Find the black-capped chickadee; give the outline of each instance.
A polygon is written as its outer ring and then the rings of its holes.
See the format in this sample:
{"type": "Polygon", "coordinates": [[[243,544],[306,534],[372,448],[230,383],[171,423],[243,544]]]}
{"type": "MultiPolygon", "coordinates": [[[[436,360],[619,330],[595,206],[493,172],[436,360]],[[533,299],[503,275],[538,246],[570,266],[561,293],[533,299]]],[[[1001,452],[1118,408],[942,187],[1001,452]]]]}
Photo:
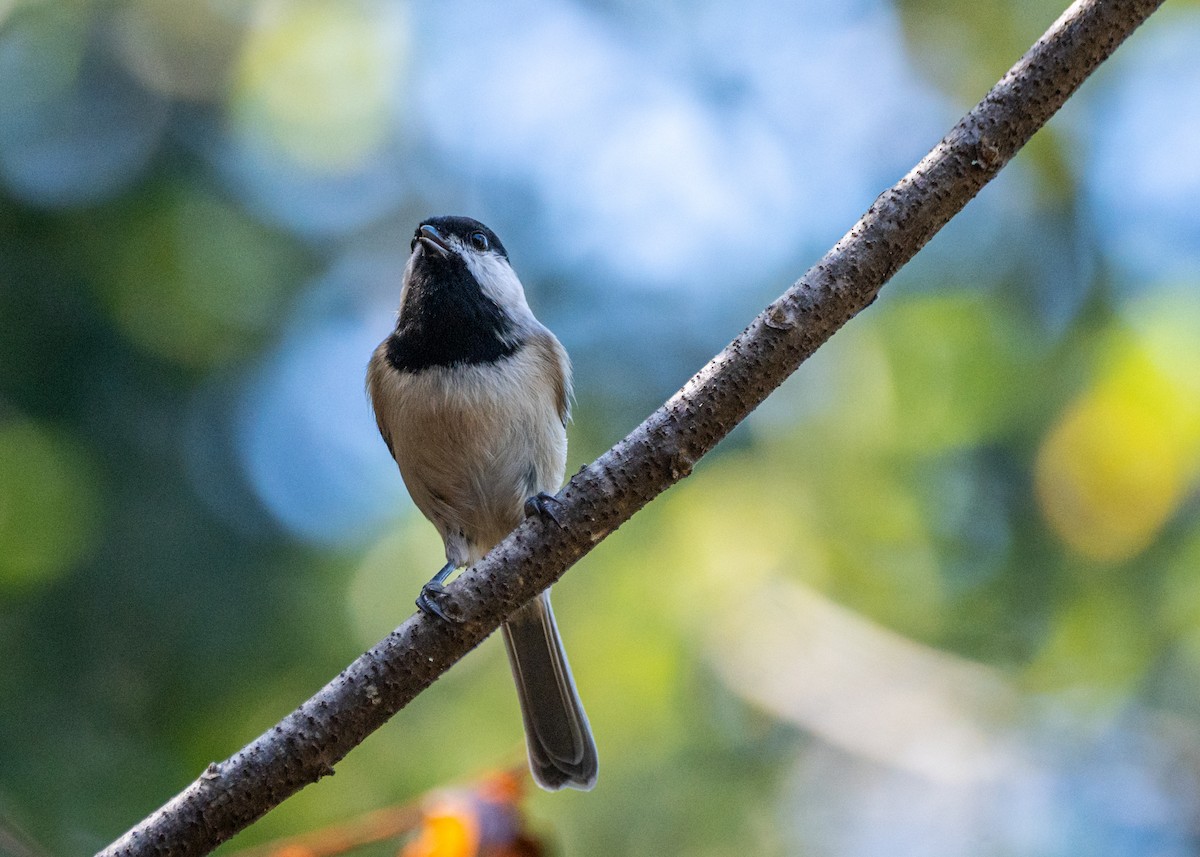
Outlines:
{"type": "MultiPolygon", "coordinates": [[[[396,329],[374,352],[368,371],[368,388],[379,427],[415,504],[443,538],[447,563],[422,590],[416,604],[425,612],[447,618],[437,602],[445,580],[456,568],[475,563],[519,524],[524,515],[544,509],[561,484],[565,469],[571,377],[569,358],[557,338],[534,317],[502,243],[490,229],[471,218],[448,216],[429,218],[417,227],[404,273],[396,329]]],[[[598,753],[562,646],[547,590],[511,616],[502,629],[523,715],[529,759],[534,778],[544,789],[592,788],[598,775],[598,753]]]]}

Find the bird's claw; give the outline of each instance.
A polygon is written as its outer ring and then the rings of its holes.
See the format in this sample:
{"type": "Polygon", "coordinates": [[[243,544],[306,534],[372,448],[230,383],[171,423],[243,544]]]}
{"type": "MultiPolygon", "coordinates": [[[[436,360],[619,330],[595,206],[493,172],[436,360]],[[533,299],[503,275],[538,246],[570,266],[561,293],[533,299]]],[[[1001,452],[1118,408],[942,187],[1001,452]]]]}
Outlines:
{"type": "Polygon", "coordinates": [[[447,589],[442,583],[431,581],[424,585],[415,602],[416,606],[424,613],[450,623],[457,623],[461,620],[452,616],[438,603],[449,594],[447,589]]]}
{"type": "Polygon", "coordinates": [[[557,508],[561,505],[561,501],[555,496],[543,491],[527,498],[524,504],[524,512],[526,517],[532,517],[536,516],[553,520],[560,528],[562,524],[557,508]]]}

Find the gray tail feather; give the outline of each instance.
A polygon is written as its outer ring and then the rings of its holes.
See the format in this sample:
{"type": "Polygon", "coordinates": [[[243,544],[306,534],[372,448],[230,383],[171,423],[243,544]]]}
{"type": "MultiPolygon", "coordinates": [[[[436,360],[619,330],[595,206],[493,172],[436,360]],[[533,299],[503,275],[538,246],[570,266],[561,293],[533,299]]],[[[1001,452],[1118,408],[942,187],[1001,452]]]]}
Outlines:
{"type": "Polygon", "coordinates": [[[536,782],[545,789],[558,790],[566,787],[589,790],[595,785],[598,773],[598,756],[587,718],[577,692],[554,618],[547,590],[513,615],[503,627],[505,644],[517,689],[524,724],[531,771],[536,782]]]}

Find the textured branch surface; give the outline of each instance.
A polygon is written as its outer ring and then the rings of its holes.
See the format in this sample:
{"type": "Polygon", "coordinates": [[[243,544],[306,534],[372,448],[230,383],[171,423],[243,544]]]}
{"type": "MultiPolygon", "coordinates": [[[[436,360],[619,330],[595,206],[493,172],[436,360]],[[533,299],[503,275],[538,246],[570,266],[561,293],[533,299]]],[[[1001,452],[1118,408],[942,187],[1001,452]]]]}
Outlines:
{"type": "Polygon", "coordinates": [[[826,255],[667,402],[623,440],[572,479],[561,494],[560,525],[532,518],[450,587],[462,624],[451,624],[415,615],[357,660],[297,710],[225,762],[212,765],[185,790],[101,853],[107,857],[142,855],[199,855],[211,850],[307,784],[333,772],[333,765],[500,625],[508,614],[559,578],[575,562],[658,494],[690,473],[691,468],[843,324],[873,301],[881,287],[1012,158],[1101,62],[1161,4],[1162,0],[1081,0],[1075,3],[985,97],[908,175],[886,192],[826,255]]]}

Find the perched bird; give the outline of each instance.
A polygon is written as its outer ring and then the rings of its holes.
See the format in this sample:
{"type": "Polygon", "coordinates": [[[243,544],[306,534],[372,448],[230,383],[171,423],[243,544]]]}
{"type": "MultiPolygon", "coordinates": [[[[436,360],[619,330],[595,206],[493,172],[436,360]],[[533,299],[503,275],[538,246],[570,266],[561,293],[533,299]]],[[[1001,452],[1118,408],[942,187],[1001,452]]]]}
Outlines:
{"type": "MultiPolygon", "coordinates": [[[[396,327],[374,352],[368,368],[368,388],[379,428],[416,506],[442,535],[447,563],[424,587],[416,603],[424,612],[447,619],[439,604],[445,579],[457,568],[475,563],[531,513],[546,511],[564,476],[571,383],[570,360],[557,338],[535,318],[499,237],[483,224],[466,217],[444,216],[427,219],[417,227],[404,273],[396,327]]],[[[599,761],[586,715],[576,690],[546,591],[512,615],[502,629],[523,716],[530,764],[535,781],[547,790],[594,787],[599,761]]]]}

